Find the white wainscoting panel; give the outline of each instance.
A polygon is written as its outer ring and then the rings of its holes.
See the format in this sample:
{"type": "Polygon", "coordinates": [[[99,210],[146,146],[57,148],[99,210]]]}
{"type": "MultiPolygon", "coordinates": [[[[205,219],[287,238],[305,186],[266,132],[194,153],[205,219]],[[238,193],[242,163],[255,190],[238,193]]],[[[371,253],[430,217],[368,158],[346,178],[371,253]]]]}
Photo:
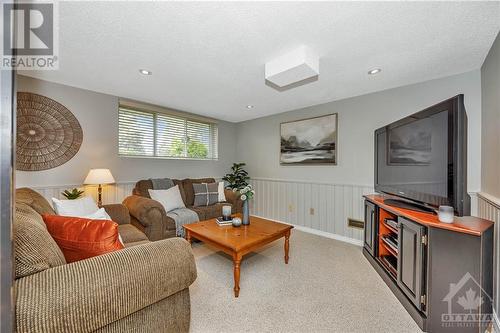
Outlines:
{"type": "Polygon", "coordinates": [[[500,237],[500,232],[497,223],[500,223],[500,199],[481,192],[477,194],[478,202],[477,201],[478,209],[478,216],[495,222],[494,233],[494,248],[493,289],[494,311],[493,315],[494,319],[493,325],[494,325],[495,332],[500,332],[500,323],[498,318],[498,314],[500,310],[500,237]]]}
{"type": "MultiPolygon", "coordinates": [[[[122,182],[103,186],[102,197],[103,204],[120,203],[128,196],[132,194],[132,190],[135,186],[135,182],[122,182]]],[[[53,197],[63,199],[64,197],[60,194],[65,190],[74,188],[78,188],[85,191],[84,195],[90,195],[97,203],[97,186],[84,186],[80,185],[57,185],[41,187],[30,187],[41,194],[51,203],[51,198],[53,197]]]]}
{"type": "MultiPolygon", "coordinates": [[[[82,184],[68,184],[64,185],[38,186],[31,186],[29,187],[41,194],[50,202],[52,197],[63,199],[65,198],[61,194],[64,190],[76,188],[85,191],[84,195],[92,196],[97,203],[97,185],[88,185],[82,186],[82,184]]],[[[131,195],[137,181],[130,181],[128,182],[116,182],[118,183],[103,186],[102,195],[102,200],[103,204],[121,203],[127,196],[131,195]]],[[[214,177],[216,181],[221,181],[221,177],[214,177]]]]}
{"type": "Polygon", "coordinates": [[[360,185],[319,183],[259,178],[253,178],[250,183],[255,187],[256,195],[251,204],[251,210],[252,214],[266,218],[349,238],[353,240],[363,241],[363,230],[349,227],[346,221],[348,217],[364,221],[364,204],[363,195],[373,193],[373,187],[360,185]],[[311,215],[311,209],[315,211],[311,215]]]}
{"type": "Polygon", "coordinates": [[[477,194],[478,200],[478,216],[482,218],[490,220],[496,222],[500,222],[500,199],[495,198],[487,194],[481,192],[477,194]]]}

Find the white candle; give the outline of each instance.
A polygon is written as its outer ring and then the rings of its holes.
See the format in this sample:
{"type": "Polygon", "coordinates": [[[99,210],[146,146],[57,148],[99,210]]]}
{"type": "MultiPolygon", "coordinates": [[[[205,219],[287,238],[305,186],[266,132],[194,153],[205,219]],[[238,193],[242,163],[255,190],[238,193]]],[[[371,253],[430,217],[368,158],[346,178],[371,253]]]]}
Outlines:
{"type": "Polygon", "coordinates": [[[231,216],[231,206],[230,206],[227,205],[222,207],[222,213],[224,217],[228,217],[231,216]]]}

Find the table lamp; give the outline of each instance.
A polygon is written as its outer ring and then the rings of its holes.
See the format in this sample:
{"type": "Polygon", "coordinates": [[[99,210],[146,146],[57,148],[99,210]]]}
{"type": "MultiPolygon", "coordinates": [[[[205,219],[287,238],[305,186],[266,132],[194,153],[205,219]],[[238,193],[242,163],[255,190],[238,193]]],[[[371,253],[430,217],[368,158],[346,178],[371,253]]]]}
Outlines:
{"type": "Polygon", "coordinates": [[[116,183],[109,169],[91,169],[88,174],[84,181],[84,185],[98,185],[98,206],[101,207],[102,205],[102,185],[116,183]]]}

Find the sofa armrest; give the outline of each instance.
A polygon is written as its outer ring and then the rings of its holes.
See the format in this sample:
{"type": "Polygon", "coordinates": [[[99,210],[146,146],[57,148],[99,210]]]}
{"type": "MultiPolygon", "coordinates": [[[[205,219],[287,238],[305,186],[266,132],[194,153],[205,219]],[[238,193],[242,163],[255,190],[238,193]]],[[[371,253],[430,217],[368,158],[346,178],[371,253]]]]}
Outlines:
{"type": "Polygon", "coordinates": [[[137,246],[76,262],[48,269],[39,273],[15,280],[17,332],[91,332],[127,316],[189,287],[196,278],[197,274],[193,254],[190,246],[184,239],[174,238],[137,246]]]}
{"type": "Polygon", "coordinates": [[[230,189],[225,189],[224,192],[226,199],[226,201],[232,204],[233,206],[232,213],[242,213],[242,210],[243,202],[240,198],[240,194],[230,189]]]}
{"type": "Polygon", "coordinates": [[[130,216],[128,208],[125,205],[121,204],[107,204],[109,205],[104,205],[102,206],[114,222],[115,222],[121,225],[122,224],[130,224],[130,216]]]}
{"type": "Polygon", "coordinates": [[[128,209],[130,213],[140,224],[149,240],[154,241],[167,238],[171,234],[170,230],[175,230],[175,221],[167,216],[163,206],[157,201],[141,196],[133,195],[126,198],[123,203],[128,209]]]}

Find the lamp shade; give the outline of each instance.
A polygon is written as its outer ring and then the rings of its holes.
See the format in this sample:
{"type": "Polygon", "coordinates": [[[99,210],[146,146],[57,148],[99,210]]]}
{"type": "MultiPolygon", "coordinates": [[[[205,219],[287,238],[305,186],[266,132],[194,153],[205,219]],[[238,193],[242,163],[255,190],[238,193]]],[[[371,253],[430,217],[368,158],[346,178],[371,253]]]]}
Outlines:
{"type": "Polygon", "coordinates": [[[84,181],[84,184],[94,184],[92,185],[99,184],[110,184],[115,183],[115,180],[112,175],[109,169],[91,169],[88,174],[84,181]]]}

